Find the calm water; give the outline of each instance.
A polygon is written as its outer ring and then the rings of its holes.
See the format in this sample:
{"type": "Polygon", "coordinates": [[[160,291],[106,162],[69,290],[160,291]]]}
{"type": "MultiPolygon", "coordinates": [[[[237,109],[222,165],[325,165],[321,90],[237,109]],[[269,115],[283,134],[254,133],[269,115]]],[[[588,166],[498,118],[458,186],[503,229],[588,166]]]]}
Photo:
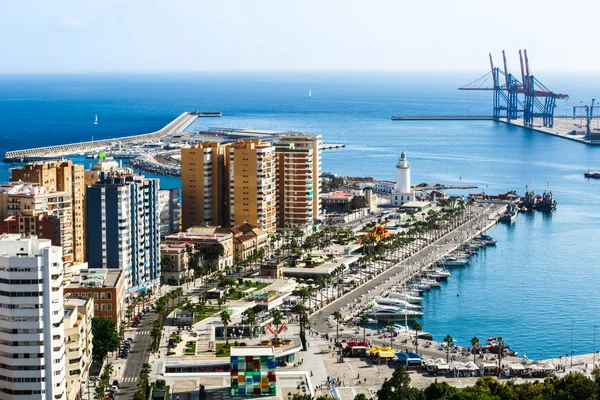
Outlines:
{"type": "MultiPolygon", "coordinates": [[[[593,324],[600,324],[600,308],[597,239],[600,219],[600,181],[584,179],[583,172],[589,168],[600,169],[600,149],[490,122],[391,122],[390,115],[482,114],[491,112],[491,94],[459,92],[455,89],[476,77],[468,75],[431,76],[419,75],[347,75],[319,74],[293,75],[212,75],[144,76],[78,76],[0,77],[0,152],[15,149],[140,133],[158,129],[185,110],[222,110],[224,118],[201,119],[189,129],[205,129],[210,126],[270,128],[322,134],[325,142],[346,144],[347,148],[323,152],[323,170],[341,174],[368,175],[383,179],[394,179],[394,167],[398,151],[407,151],[414,182],[472,183],[494,193],[515,189],[522,194],[530,181],[540,193],[549,184],[560,206],[552,215],[521,215],[514,226],[499,225],[490,232],[499,240],[496,248],[488,248],[465,269],[454,269],[448,283],[426,295],[423,325],[438,340],[450,332],[463,346],[473,337],[503,336],[513,349],[532,358],[554,356],[570,351],[571,325],[574,320],[574,353],[593,351],[593,324]],[[92,124],[95,113],[99,119],[97,127],[92,124]],[[314,98],[306,97],[310,88],[314,98]]],[[[572,81],[556,75],[549,84],[558,92],[576,93],[568,105],[558,104],[559,115],[569,111],[568,107],[600,93],[600,85],[587,87],[584,80],[572,81]]],[[[162,187],[178,187],[178,178],[161,178],[162,187]]],[[[7,180],[8,166],[0,167],[0,181],[7,180]]]]}

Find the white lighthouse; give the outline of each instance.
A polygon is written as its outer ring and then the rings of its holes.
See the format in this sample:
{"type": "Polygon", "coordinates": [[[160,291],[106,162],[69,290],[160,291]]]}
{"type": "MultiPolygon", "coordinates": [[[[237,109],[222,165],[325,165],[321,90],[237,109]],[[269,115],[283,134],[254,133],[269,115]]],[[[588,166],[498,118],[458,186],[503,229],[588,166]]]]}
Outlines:
{"type": "Polygon", "coordinates": [[[402,152],[396,166],[396,181],[395,190],[392,191],[392,205],[399,206],[414,200],[414,193],[411,189],[410,172],[410,167],[407,160],[405,152],[402,152]]]}

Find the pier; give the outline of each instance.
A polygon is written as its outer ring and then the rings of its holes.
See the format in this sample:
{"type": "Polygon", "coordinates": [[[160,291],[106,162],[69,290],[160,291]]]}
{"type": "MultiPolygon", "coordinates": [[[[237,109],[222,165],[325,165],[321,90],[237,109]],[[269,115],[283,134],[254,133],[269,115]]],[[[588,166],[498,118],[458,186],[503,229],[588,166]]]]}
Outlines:
{"type": "Polygon", "coordinates": [[[475,120],[494,120],[494,116],[397,116],[393,115],[391,118],[392,120],[415,121],[449,121],[458,120],[456,121],[464,120],[468,121],[475,120]]]}
{"type": "MultiPolygon", "coordinates": [[[[496,118],[492,116],[392,116],[391,119],[395,121],[494,121],[553,136],[590,145],[600,145],[600,141],[594,140],[591,141],[586,139],[585,124],[582,124],[581,118],[565,117],[554,117],[553,127],[544,126],[541,118],[534,118],[532,126],[527,126],[523,118],[507,120],[507,118],[496,118]]],[[[592,130],[595,135],[600,135],[600,129],[594,127],[592,130]]]]}
{"type": "Polygon", "coordinates": [[[197,113],[185,112],[179,116],[163,128],[155,132],[138,135],[76,143],[58,145],[29,149],[9,151],[4,154],[4,162],[18,162],[33,161],[60,157],[79,153],[96,151],[122,143],[131,143],[151,141],[160,139],[183,132],[188,126],[198,118],[197,113]]]}
{"type": "Polygon", "coordinates": [[[374,293],[380,293],[401,282],[421,273],[422,269],[434,263],[445,255],[450,253],[465,243],[497,224],[499,215],[506,210],[506,205],[489,204],[484,206],[473,207],[470,218],[464,223],[440,238],[426,245],[408,257],[386,269],[378,275],[318,310],[312,313],[311,317],[313,328],[321,332],[330,332],[325,319],[335,311],[340,311],[346,320],[362,315],[362,311],[354,312],[344,309],[350,304],[357,304],[357,302],[367,305],[369,301],[378,295],[374,293]]]}

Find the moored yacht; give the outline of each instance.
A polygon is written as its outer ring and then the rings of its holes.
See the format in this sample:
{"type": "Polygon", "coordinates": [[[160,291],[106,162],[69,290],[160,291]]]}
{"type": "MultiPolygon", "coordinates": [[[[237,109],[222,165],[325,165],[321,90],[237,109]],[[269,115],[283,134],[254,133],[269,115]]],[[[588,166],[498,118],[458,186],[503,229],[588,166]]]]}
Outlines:
{"type": "Polygon", "coordinates": [[[424,314],[418,311],[402,309],[398,307],[393,306],[377,305],[373,305],[371,311],[366,314],[369,317],[374,318],[378,320],[394,320],[415,319],[420,317],[424,314]]]}
{"type": "Polygon", "coordinates": [[[409,310],[414,309],[421,309],[423,306],[416,304],[412,304],[404,300],[387,297],[388,298],[383,298],[379,297],[381,298],[376,298],[375,301],[377,304],[384,305],[400,307],[405,308],[409,310]]]}
{"type": "Polygon", "coordinates": [[[403,293],[399,293],[391,291],[388,294],[390,298],[394,298],[404,300],[414,304],[415,303],[419,303],[423,301],[423,297],[412,295],[414,294],[403,293]]]}

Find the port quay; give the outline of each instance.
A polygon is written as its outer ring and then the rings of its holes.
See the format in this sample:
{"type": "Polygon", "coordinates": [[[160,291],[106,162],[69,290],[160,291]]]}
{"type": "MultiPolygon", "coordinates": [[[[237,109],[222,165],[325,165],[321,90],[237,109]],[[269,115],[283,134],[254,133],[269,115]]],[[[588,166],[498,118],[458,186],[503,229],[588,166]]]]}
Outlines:
{"type": "MultiPolygon", "coordinates": [[[[180,115],[160,130],[150,133],[76,143],[56,145],[36,148],[8,151],[4,154],[4,162],[17,162],[40,161],[82,153],[99,152],[112,147],[134,145],[180,136],[199,117],[222,117],[222,112],[192,112],[186,111],[180,115]]],[[[180,166],[171,166],[160,163],[152,154],[136,154],[141,156],[137,166],[141,169],[171,175],[180,176],[180,166]]],[[[321,150],[328,150],[345,147],[345,144],[331,143],[321,143],[321,150]]],[[[217,134],[225,134],[229,131],[234,132],[235,130],[227,128],[210,128],[217,134]]],[[[201,135],[197,138],[191,135],[186,138],[190,140],[207,139],[213,139],[201,135]]],[[[128,154],[125,158],[129,158],[133,154],[128,154]]],[[[272,134],[277,132],[268,132],[272,134]]],[[[127,154],[126,150],[123,154],[127,154]]]]}

